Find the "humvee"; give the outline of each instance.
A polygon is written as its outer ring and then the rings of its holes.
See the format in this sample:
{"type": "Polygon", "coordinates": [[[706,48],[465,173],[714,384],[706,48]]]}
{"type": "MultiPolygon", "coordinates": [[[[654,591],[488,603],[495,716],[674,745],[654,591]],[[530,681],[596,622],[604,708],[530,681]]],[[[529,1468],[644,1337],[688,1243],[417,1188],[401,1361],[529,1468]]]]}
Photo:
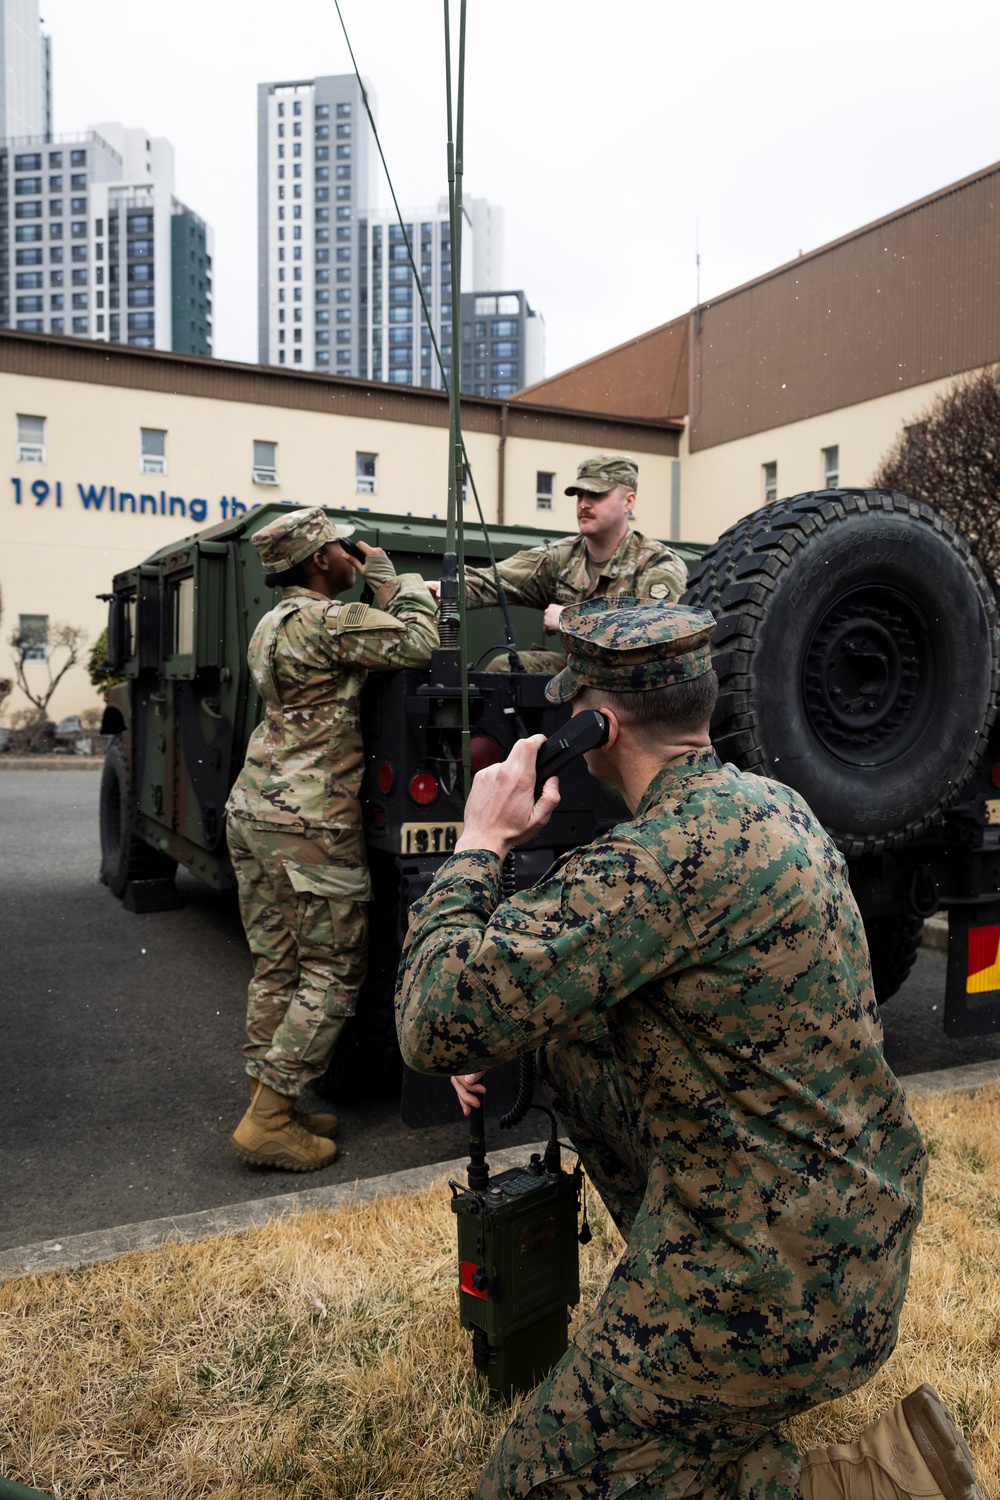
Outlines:
{"type": "MultiPolygon", "coordinates": [[[[250,536],[281,513],[281,504],[269,504],[161,549],[141,564],[116,576],[109,599],[108,670],[125,678],[109,692],[101,730],[111,736],[100,792],[101,877],[130,911],[147,911],[178,903],[174,880],[178,864],[220,892],[236,886],[225,841],[225,803],[263,709],[245,659],[256,622],[280,600],[280,590],[268,589],[250,536]]],[[[456,652],[438,651],[428,669],[370,673],[363,697],[362,727],[366,758],[362,795],[365,840],[375,893],[370,909],[369,972],[357,1015],[342,1035],[324,1090],[344,1097],[361,1078],[396,1084],[401,1068],[391,1008],[395,974],[409,906],[427,887],[461,830],[464,798],[460,737],[460,682],[456,652]]],[[[469,674],[472,770],[504,758],[518,736],[553,732],[568,718],[569,708],[544,701],[545,676],[479,670],[505,643],[498,610],[469,612],[469,674]]],[[[562,802],[542,836],[514,854],[516,886],[532,883],[561,852],[588,841],[626,813],[615,793],[590,779],[581,761],[561,773],[562,802]]],[[[440,577],[445,522],[339,510],[335,518],[353,523],[356,537],[388,550],[398,571],[440,577]]],[[[494,526],[490,537],[496,558],[556,538],[558,532],[494,526]]],[[[541,612],[516,607],[510,613],[518,646],[543,644],[541,612]]],[[[489,561],[481,538],[469,530],[464,554],[470,567],[489,561]]],[[[684,548],[685,559],[693,564],[700,548],[684,548]]]]}
{"type": "MultiPolygon", "coordinates": [[[[837,490],[795,495],[751,513],[710,546],[677,545],[692,573],[685,601],[711,609],[718,621],[712,649],[721,689],[712,735],[725,760],[791,784],[804,795],[844,853],[868,934],[878,1000],[883,1004],[900,988],[915,960],[924,919],[943,909],[949,913],[949,959],[943,1023],[949,1035],[979,1035],[1000,1026],[1000,730],[995,721],[1000,673],[995,607],[988,585],[965,540],[930,506],[887,491],[837,490]]],[[[101,877],[130,910],[149,910],[176,900],[172,880],[179,864],[221,892],[234,884],[225,844],[224,806],[262,708],[246,664],[247,643],[258,620],[280,597],[266,588],[250,535],[281,512],[267,505],[168,547],[114,578],[109,611],[109,670],[125,679],[109,693],[102,729],[113,736],[101,781],[101,877]]],[[[345,1092],[360,1073],[396,1083],[400,1068],[392,1023],[392,989],[407,913],[457,839],[463,811],[457,652],[439,651],[428,669],[370,674],[361,709],[366,763],[362,795],[365,836],[374,885],[370,973],[358,1014],[336,1052],[326,1092],[345,1092]]],[[[519,734],[555,731],[568,713],[544,702],[544,676],[480,670],[505,644],[498,611],[470,611],[468,675],[473,769],[503,757],[519,734]]],[[[561,775],[562,802],[547,829],[516,856],[516,885],[528,884],[562,851],[587,841],[625,815],[622,803],[579,764],[561,775]]],[[[362,539],[387,548],[399,570],[439,577],[445,523],[342,510],[362,539]]],[[[553,537],[535,528],[493,527],[490,532],[497,558],[553,537]]],[[[541,614],[516,607],[511,613],[519,647],[542,643],[541,614]]],[[[465,543],[468,564],[485,564],[486,551],[470,529],[465,543]]]]}

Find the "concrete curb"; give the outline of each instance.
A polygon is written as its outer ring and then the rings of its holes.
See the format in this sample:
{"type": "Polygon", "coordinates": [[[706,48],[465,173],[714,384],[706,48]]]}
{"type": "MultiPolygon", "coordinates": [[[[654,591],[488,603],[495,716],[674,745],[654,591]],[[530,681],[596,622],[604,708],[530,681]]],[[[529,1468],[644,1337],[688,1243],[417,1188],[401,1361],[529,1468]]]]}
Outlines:
{"type": "Polygon", "coordinates": [[[42,771],[87,770],[96,771],[102,769],[104,762],[104,757],[64,755],[66,756],[52,756],[22,757],[0,754],[0,771],[42,771]]]}
{"type": "MultiPolygon", "coordinates": [[[[202,1239],[219,1234],[243,1232],[275,1219],[317,1209],[332,1209],[370,1202],[380,1198],[422,1191],[445,1178],[463,1179],[469,1160],[465,1157],[375,1177],[246,1202],[218,1209],[141,1222],[0,1251],[0,1281],[57,1270],[72,1270],[115,1259],[136,1250],[155,1250],[167,1244],[202,1239]]],[[[545,1141],[488,1152],[489,1163],[493,1172],[524,1164],[532,1151],[544,1152],[545,1141]]]]}
{"type": "MultiPolygon", "coordinates": [[[[139,1250],[154,1250],[164,1245],[252,1229],[275,1219],[317,1209],[332,1209],[425,1189],[450,1176],[464,1180],[466,1157],[343,1184],[324,1186],[171,1218],[156,1219],[0,1251],[0,1280],[40,1274],[47,1271],[79,1269],[139,1250]]],[[[975,1093],[978,1089],[1000,1083],[1000,1060],[912,1075],[900,1080],[911,1098],[931,1097],[952,1092],[975,1093]]],[[[490,1152],[490,1164],[494,1172],[522,1164],[533,1150],[544,1151],[544,1142],[490,1152]]]]}
{"type": "Polygon", "coordinates": [[[947,951],[948,945],[948,921],[947,914],[940,913],[925,920],[921,938],[921,946],[937,951],[947,951]]]}
{"type": "MultiPolygon", "coordinates": [[[[213,1235],[245,1231],[279,1218],[317,1209],[334,1209],[425,1189],[451,1176],[463,1180],[468,1160],[464,1157],[343,1184],[324,1186],[170,1218],[151,1220],[0,1251],[0,1280],[53,1271],[79,1269],[139,1250],[154,1250],[167,1244],[207,1238],[213,1235]]],[[[1000,1082],[1000,1059],[971,1065],[908,1076],[900,1080],[911,1098],[930,1097],[951,1092],[973,1092],[1000,1082]]],[[[497,1171],[522,1164],[532,1151],[544,1151],[544,1141],[488,1153],[492,1170],[497,1171]]]]}

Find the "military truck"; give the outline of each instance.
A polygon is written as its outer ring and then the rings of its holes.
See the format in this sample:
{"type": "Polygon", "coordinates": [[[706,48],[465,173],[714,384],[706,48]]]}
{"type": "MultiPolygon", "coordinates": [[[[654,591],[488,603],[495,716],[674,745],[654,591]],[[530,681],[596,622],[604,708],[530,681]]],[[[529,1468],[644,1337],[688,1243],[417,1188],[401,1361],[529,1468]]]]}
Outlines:
{"type": "MultiPolygon", "coordinates": [[[[267,586],[250,536],[282,512],[281,504],[269,504],[162,549],[138,566],[116,576],[109,599],[108,671],[125,679],[109,692],[101,729],[114,737],[107,752],[100,793],[101,876],[131,911],[149,911],[178,903],[173,877],[179,864],[220,892],[236,885],[225,841],[224,806],[263,708],[246,663],[247,644],[258,621],[281,597],[267,586]]],[[[401,1069],[392,1013],[395,974],[408,908],[427,886],[461,831],[464,800],[460,731],[460,690],[454,652],[440,651],[427,669],[370,674],[361,706],[366,763],[362,794],[365,837],[375,892],[370,911],[369,972],[356,1019],[344,1029],[326,1089],[343,1098],[361,1078],[395,1084],[401,1069]]],[[[506,642],[498,610],[469,613],[469,687],[472,770],[504,758],[519,735],[554,732],[570,711],[545,703],[545,676],[479,670],[506,642]]],[[[530,884],[559,853],[589,840],[625,814],[614,792],[593,782],[580,762],[561,774],[562,802],[542,836],[514,856],[515,885],[530,884]]],[[[445,523],[339,510],[335,518],[352,522],[357,538],[388,550],[398,570],[440,577],[445,523]]],[[[496,558],[556,538],[557,532],[495,526],[490,536],[496,558]]],[[[541,612],[517,607],[510,614],[520,648],[543,644],[541,612]]],[[[469,566],[488,563],[483,537],[470,530],[464,552],[469,566]]],[[[685,559],[695,562],[699,548],[686,548],[685,559]]]]}
{"type": "MultiPolygon", "coordinates": [[[[965,540],[932,507],[886,491],[840,490],[804,493],[763,507],[730,529],[713,546],[678,546],[692,570],[686,602],[710,608],[718,620],[713,653],[722,688],[712,734],[725,760],[791,784],[807,798],[845,854],[868,934],[880,1004],[896,993],[915,961],[924,919],[942,909],[950,914],[950,943],[944,1022],[949,1035],[979,1035],[1000,1025],[1000,729],[995,723],[1000,672],[995,608],[988,585],[965,540]]],[[[172,881],[178,863],[220,891],[234,884],[224,837],[224,805],[262,708],[246,666],[246,645],[259,618],[279,597],[267,587],[249,537],[281,511],[268,504],[162,550],[114,579],[109,612],[109,669],[125,678],[109,695],[102,730],[113,735],[101,784],[101,877],[130,910],[149,910],[176,900],[172,881]]],[[[391,993],[407,912],[454,844],[461,827],[463,802],[454,653],[441,652],[427,669],[370,675],[363,702],[365,836],[374,883],[370,973],[358,1016],[336,1052],[328,1092],[345,1091],[361,1069],[398,1080],[399,1064],[391,1021],[391,993]]],[[[544,676],[479,670],[504,642],[498,611],[470,611],[469,688],[473,769],[503,757],[519,734],[555,731],[568,712],[544,703],[544,676]]],[[[581,763],[561,775],[562,802],[545,833],[516,855],[516,885],[528,884],[558,854],[616,822],[625,811],[613,792],[590,779],[581,763]]],[[[399,570],[439,576],[444,523],[340,511],[362,539],[387,548],[399,570]]],[[[497,558],[552,538],[545,531],[497,526],[490,531],[497,558]]],[[[513,609],[514,636],[522,649],[542,642],[540,613],[513,609]]],[[[465,560],[485,564],[482,541],[468,532],[465,560]]]]}

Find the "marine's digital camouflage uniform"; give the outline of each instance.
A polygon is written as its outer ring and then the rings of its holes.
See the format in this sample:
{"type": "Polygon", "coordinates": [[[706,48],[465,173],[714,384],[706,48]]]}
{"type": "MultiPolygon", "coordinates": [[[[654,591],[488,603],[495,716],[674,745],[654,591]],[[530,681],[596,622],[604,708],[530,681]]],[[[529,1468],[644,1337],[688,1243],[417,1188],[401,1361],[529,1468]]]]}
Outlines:
{"type": "Polygon", "coordinates": [[[307,1082],[323,1073],[345,1019],[352,1015],[366,970],[367,902],[371,897],[358,797],[364,769],[358,705],[368,670],[424,665],[438,641],[434,602],[417,573],[396,577],[389,561],[378,556],[364,567],[378,607],[329,599],[302,587],[285,588],[281,602],[260,621],[249,645],[248,661],[265,706],[265,717],[249,741],[245,764],[227,803],[229,845],[238,882],[241,913],[255,965],[248,996],[246,1057],[248,1073],[280,1093],[297,1095],[307,1082]]]}
{"type": "Polygon", "coordinates": [[[538,1049],[541,1077],[628,1245],[599,1304],[551,1375],[528,1400],[487,1466],[478,1496],[710,1497],[798,1500],[798,1455],[781,1434],[782,1418],[865,1383],[893,1350],[921,1200],[925,1153],[901,1089],[884,1061],[865,938],[841,856],[795,791],[727,766],[709,749],[686,754],[658,772],[631,821],[557,863],[535,887],[502,901],[498,856],[486,851],[461,852],[449,859],[412,913],[396,1007],[406,1063],[421,1071],[459,1075],[538,1049]]]}
{"type": "MultiPolygon", "coordinates": [[[[590,559],[583,535],[568,536],[550,544],[522,551],[496,564],[509,603],[543,609],[552,602],[566,607],[597,596],[631,595],[668,602],[677,601],[687,585],[687,568],[683,560],[663,543],[630,528],[609,559],[598,564],[590,559]]],[[[466,568],[466,602],[471,609],[497,604],[497,590],[491,569],[466,568]]],[[[518,653],[526,670],[556,672],[566,664],[565,654],[558,651],[536,650],[518,653]]],[[[500,658],[492,665],[500,669],[506,659],[500,658]]]]}

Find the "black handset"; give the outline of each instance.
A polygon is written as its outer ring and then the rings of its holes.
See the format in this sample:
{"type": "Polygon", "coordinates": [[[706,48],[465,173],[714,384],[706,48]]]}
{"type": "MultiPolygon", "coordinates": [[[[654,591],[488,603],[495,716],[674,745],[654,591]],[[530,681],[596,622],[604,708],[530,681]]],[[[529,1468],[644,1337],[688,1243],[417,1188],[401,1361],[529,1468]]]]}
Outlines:
{"type": "Polygon", "coordinates": [[[357,543],[346,537],[342,537],[338,539],[343,549],[359,562],[364,563],[365,557],[357,543]]]}
{"type": "Polygon", "coordinates": [[[595,710],[584,710],[569,719],[564,725],[547,739],[539,751],[536,764],[535,797],[539,796],[546,780],[551,776],[556,775],[572,760],[586,751],[604,744],[608,738],[610,726],[607,717],[595,710]]]}

